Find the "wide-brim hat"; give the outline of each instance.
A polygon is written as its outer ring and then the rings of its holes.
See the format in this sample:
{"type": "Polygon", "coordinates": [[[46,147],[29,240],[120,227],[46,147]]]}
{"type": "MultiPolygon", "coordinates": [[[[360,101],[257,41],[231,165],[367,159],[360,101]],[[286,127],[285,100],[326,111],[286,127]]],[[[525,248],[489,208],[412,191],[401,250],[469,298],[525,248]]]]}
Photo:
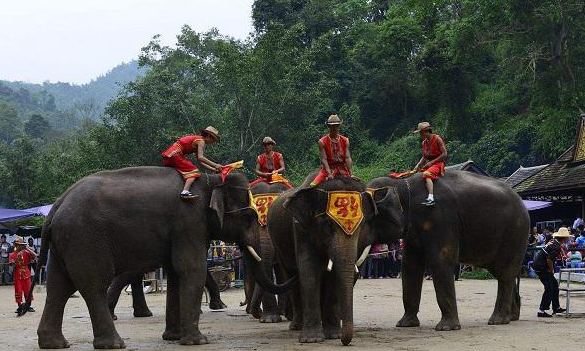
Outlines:
{"type": "Polygon", "coordinates": [[[25,241],[24,243],[24,238],[20,236],[17,236],[13,243],[13,245],[26,245],[25,241]]]}
{"type": "Polygon", "coordinates": [[[569,231],[568,228],[564,227],[560,227],[558,231],[553,234],[553,237],[556,238],[568,238],[571,236],[569,231]]]}
{"type": "Polygon", "coordinates": [[[428,130],[432,130],[433,128],[430,124],[429,122],[422,122],[418,123],[417,129],[412,132],[415,133],[420,133],[421,131],[428,130]]]}
{"type": "Polygon", "coordinates": [[[201,130],[202,135],[203,134],[207,134],[211,136],[219,143],[220,141],[219,133],[217,129],[211,126],[209,126],[204,129],[201,130]]]}
{"type": "Polygon", "coordinates": [[[262,143],[263,145],[270,144],[276,145],[276,143],[271,137],[267,136],[268,137],[264,137],[262,143]]]}
{"type": "Polygon", "coordinates": [[[337,114],[333,114],[329,116],[325,124],[328,125],[340,125],[343,123],[337,114]]]}

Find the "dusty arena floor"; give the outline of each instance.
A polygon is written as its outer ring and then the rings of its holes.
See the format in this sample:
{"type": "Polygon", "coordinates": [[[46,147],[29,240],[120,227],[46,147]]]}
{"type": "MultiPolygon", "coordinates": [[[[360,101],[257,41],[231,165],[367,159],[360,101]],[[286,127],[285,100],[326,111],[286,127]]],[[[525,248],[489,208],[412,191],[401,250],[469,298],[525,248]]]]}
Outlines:
{"type": "MultiPolygon", "coordinates": [[[[420,314],[421,327],[404,329],[393,327],[403,313],[401,298],[401,284],[399,279],[381,279],[377,280],[361,280],[356,284],[354,299],[356,333],[349,349],[440,350],[549,350],[553,349],[576,350],[583,346],[581,338],[585,319],[556,317],[549,319],[537,319],[535,313],[542,289],[538,280],[523,280],[521,284],[523,303],[521,320],[506,326],[488,326],[487,322],[495,301],[496,281],[467,280],[456,282],[460,318],[462,325],[462,331],[437,332],[432,329],[441,317],[436,304],[432,282],[425,280],[420,314]]],[[[297,342],[298,333],[289,331],[287,322],[275,324],[262,324],[240,312],[239,301],[243,300],[243,291],[239,289],[230,289],[221,296],[229,308],[226,312],[211,312],[205,305],[200,328],[212,344],[202,346],[182,346],[160,339],[164,328],[164,294],[147,294],[147,301],[155,316],[151,318],[132,318],[131,298],[125,293],[120,300],[116,325],[129,350],[191,349],[196,350],[320,350],[345,349],[337,339],[318,344],[301,344],[297,342]]],[[[15,318],[12,286],[2,286],[0,290],[0,350],[37,350],[36,331],[44,303],[44,293],[37,294],[34,306],[38,310],[21,318],[15,318]]],[[[83,298],[69,300],[65,313],[64,334],[71,344],[71,349],[92,349],[92,337],[90,320],[83,298]]],[[[585,296],[573,298],[575,312],[585,312],[585,296]]],[[[564,307],[564,297],[560,302],[564,307]]]]}

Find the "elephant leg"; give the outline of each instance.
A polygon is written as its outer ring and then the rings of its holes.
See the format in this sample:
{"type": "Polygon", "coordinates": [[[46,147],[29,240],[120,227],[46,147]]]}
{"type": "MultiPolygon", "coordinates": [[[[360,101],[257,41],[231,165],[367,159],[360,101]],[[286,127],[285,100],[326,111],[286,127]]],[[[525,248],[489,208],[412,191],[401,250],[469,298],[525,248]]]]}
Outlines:
{"type": "MultiPolygon", "coordinates": [[[[206,252],[205,245],[201,245],[201,250],[193,252],[191,249],[189,253],[177,252],[179,258],[188,255],[193,255],[200,258],[200,262],[195,262],[195,267],[190,267],[178,273],[179,283],[179,295],[181,303],[180,314],[180,321],[181,335],[180,344],[185,345],[202,345],[208,343],[207,339],[200,331],[198,326],[201,313],[201,306],[202,298],[206,277],[206,252]]],[[[182,261],[177,264],[182,265],[182,261]]]]}
{"type": "Polygon", "coordinates": [[[218,310],[227,308],[227,305],[221,300],[219,287],[218,286],[210,272],[207,269],[206,276],[205,286],[209,293],[210,298],[209,307],[212,310],[218,310]]]}
{"type": "Polygon", "coordinates": [[[106,293],[106,288],[98,288],[91,286],[93,287],[84,288],[80,289],[80,292],[86,302],[92,323],[94,337],[93,346],[97,349],[116,349],[125,348],[124,342],[119,335],[116,330],[108,307],[106,293]]]}
{"type": "Polygon", "coordinates": [[[341,339],[341,329],[340,320],[341,322],[339,301],[337,295],[338,291],[336,288],[335,275],[331,273],[325,273],[323,281],[322,298],[321,309],[322,311],[323,327],[325,339],[341,339]]]}
{"type": "Polygon", "coordinates": [[[180,340],[181,336],[181,332],[180,313],[181,309],[179,289],[179,280],[176,273],[170,268],[167,273],[167,285],[166,308],[166,327],[162,337],[165,340],[180,340]]]}
{"type": "Polygon", "coordinates": [[[260,319],[262,315],[262,311],[261,307],[262,299],[264,295],[264,292],[262,288],[257,284],[256,283],[254,290],[249,306],[250,312],[255,319],[260,319]]]}
{"type": "Polygon", "coordinates": [[[299,273],[300,291],[303,313],[303,319],[302,330],[298,340],[302,343],[312,343],[325,341],[322,327],[320,295],[321,287],[321,280],[326,264],[321,262],[317,259],[318,255],[312,247],[306,243],[301,241],[297,246],[297,264],[299,273]]]}
{"type": "Polygon", "coordinates": [[[492,268],[488,270],[495,276],[498,281],[498,289],[495,307],[491,317],[487,323],[491,325],[508,324],[512,320],[513,314],[519,316],[519,305],[516,311],[512,311],[516,301],[516,283],[512,274],[508,274],[492,268]]]}
{"type": "Polygon", "coordinates": [[[398,322],[396,326],[399,327],[416,327],[420,326],[420,322],[417,316],[419,310],[425,265],[425,255],[418,251],[408,247],[411,246],[407,243],[403,256],[402,269],[403,303],[405,312],[403,316],[398,322]]]}
{"type": "Polygon", "coordinates": [[[262,314],[260,317],[260,323],[277,323],[282,322],[282,318],[279,311],[279,307],[277,302],[276,295],[264,292],[262,299],[262,314]]]}
{"type": "Polygon", "coordinates": [[[454,279],[453,271],[455,263],[450,259],[440,259],[437,254],[428,262],[432,273],[437,302],[438,302],[442,315],[441,321],[435,326],[435,330],[440,331],[459,330],[461,327],[458,317],[454,279]]]}
{"type": "Polygon", "coordinates": [[[240,306],[246,306],[246,312],[251,315],[251,311],[249,305],[252,298],[253,293],[255,285],[255,281],[254,280],[249,274],[245,274],[244,279],[244,286],[245,300],[242,302],[240,302],[240,306]]]}
{"type": "MultiPolygon", "coordinates": [[[[293,315],[292,304],[290,296],[290,291],[285,293],[278,295],[278,302],[279,314],[284,315],[289,321],[293,321],[293,315]]],[[[274,270],[277,283],[280,284],[286,281],[285,274],[279,265],[275,265],[274,270]]]]}
{"type": "Polygon", "coordinates": [[[153,316],[152,312],[150,311],[146,302],[145,295],[143,289],[142,281],[143,279],[142,275],[138,275],[131,283],[132,294],[133,306],[133,313],[134,317],[149,317],[153,316]]]}
{"type": "Polygon", "coordinates": [[[76,290],[70,278],[58,260],[52,260],[49,268],[47,286],[47,292],[45,305],[41,319],[37,330],[38,340],[38,344],[41,349],[56,349],[69,348],[69,344],[62,333],[62,324],[65,305],[69,298],[76,290]]]}
{"type": "Polygon", "coordinates": [[[119,300],[120,295],[123,289],[128,283],[128,277],[122,274],[115,277],[109,287],[107,293],[108,306],[113,320],[117,320],[117,317],[114,312],[117,304],[119,300]]]}

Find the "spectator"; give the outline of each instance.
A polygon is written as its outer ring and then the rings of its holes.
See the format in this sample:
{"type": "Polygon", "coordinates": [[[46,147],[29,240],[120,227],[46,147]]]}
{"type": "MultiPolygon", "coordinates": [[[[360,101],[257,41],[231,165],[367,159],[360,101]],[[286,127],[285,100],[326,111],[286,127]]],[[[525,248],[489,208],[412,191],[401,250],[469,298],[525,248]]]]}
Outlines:
{"type": "Polygon", "coordinates": [[[576,229],[580,226],[583,226],[585,223],[581,217],[577,217],[575,221],[573,222],[572,229],[576,229]]]}
{"type": "MultiPolygon", "coordinates": [[[[28,240],[28,248],[32,250],[38,257],[39,253],[36,246],[34,245],[34,241],[32,237],[29,237],[28,240]]],[[[30,263],[31,276],[32,276],[34,280],[34,277],[37,272],[37,261],[36,259],[30,263]]]]}
{"type": "Polygon", "coordinates": [[[11,245],[6,241],[6,237],[3,233],[0,237],[0,285],[5,285],[9,283],[8,276],[9,278],[9,269],[8,265],[9,261],[9,256],[12,249],[11,245]]]}
{"type": "Polygon", "coordinates": [[[577,245],[577,247],[585,247],[585,231],[581,231],[580,235],[575,241],[575,242],[577,245]]]}
{"type": "Polygon", "coordinates": [[[546,246],[536,253],[532,267],[536,272],[544,287],[544,291],[537,315],[539,317],[553,317],[546,312],[550,307],[552,302],[553,314],[565,312],[565,310],[560,307],[558,283],[554,276],[554,263],[556,259],[562,251],[561,245],[568,239],[570,235],[569,230],[565,227],[561,227],[558,232],[554,233],[553,239],[548,242],[546,246]]]}
{"type": "Polygon", "coordinates": [[[543,246],[541,245],[546,245],[553,237],[554,228],[549,226],[550,227],[546,227],[543,231],[543,235],[544,239],[542,244],[539,245],[543,246]]]}
{"type": "Polygon", "coordinates": [[[576,250],[573,248],[570,252],[567,259],[566,263],[568,268],[581,268],[583,267],[582,256],[581,252],[576,250]]]}
{"type": "MultiPolygon", "coordinates": [[[[31,277],[31,273],[29,267],[30,262],[36,258],[36,253],[27,247],[22,237],[18,236],[14,241],[15,251],[10,254],[9,259],[10,264],[14,264],[14,279],[15,297],[18,308],[16,312],[18,313],[24,301],[22,297],[27,298],[32,284],[31,277]]],[[[29,307],[28,312],[35,312],[33,308],[29,307]]],[[[31,302],[32,300],[32,294],[31,296],[31,302]]]]}
{"type": "Polygon", "coordinates": [[[528,239],[528,245],[529,247],[533,247],[537,246],[539,235],[537,228],[538,227],[533,227],[532,232],[529,234],[528,239]]]}

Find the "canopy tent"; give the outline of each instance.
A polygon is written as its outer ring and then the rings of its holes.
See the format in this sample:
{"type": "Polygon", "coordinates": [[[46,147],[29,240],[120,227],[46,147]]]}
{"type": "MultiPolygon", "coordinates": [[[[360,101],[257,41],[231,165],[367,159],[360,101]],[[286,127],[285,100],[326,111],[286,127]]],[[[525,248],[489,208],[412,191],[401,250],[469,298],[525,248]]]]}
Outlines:
{"type": "Polygon", "coordinates": [[[543,201],[539,201],[523,200],[523,202],[525,206],[528,211],[532,211],[545,208],[552,206],[553,202],[543,201]]]}
{"type": "Polygon", "coordinates": [[[45,205],[43,206],[42,206],[30,208],[23,210],[24,211],[31,212],[39,216],[41,216],[46,217],[49,213],[53,205],[45,205]]]}
{"type": "Polygon", "coordinates": [[[32,217],[37,215],[36,213],[30,212],[24,210],[20,210],[10,209],[0,208],[0,222],[4,222],[13,221],[25,218],[32,217]]]}

